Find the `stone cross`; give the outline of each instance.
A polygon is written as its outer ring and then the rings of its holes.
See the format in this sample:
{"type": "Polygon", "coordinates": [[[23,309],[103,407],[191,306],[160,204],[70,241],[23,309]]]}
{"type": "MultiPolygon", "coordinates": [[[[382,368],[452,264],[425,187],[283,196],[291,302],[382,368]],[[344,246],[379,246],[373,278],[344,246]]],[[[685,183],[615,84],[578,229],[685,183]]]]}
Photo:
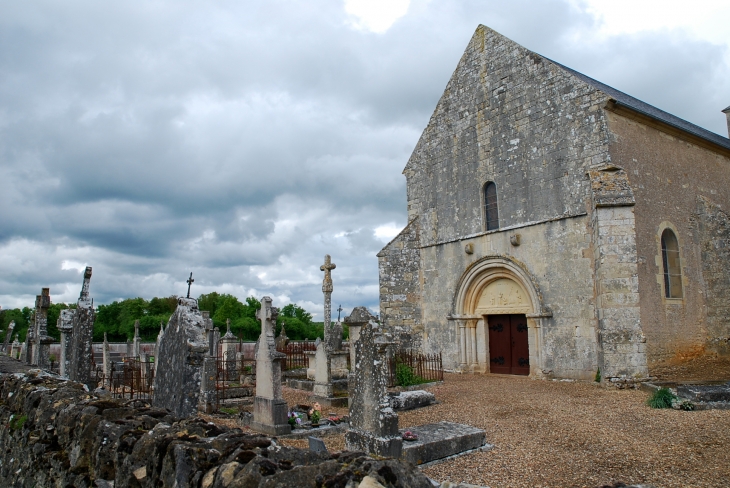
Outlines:
{"type": "Polygon", "coordinates": [[[60,351],[59,372],[60,376],[68,377],[70,364],[72,353],[73,326],[75,310],[71,309],[65,309],[60,311],[59,317],[57,323],[57,328],[60,332],[61,336],[60,343],[60,351]]]}
{"type": "Polygon", "coordinates": [[[261,322],[261,333],[256,346],[256,395],[254,401],[254,418],[251,424],[251,429],[270,435],[279,435],[292,432],[287,417],[288,410],[286,401],[282,397],[281,361],[286,358],[285,354],[276,351],[274,334],[278,310],[272,306],[272,299],[267,296],[261,299],[261,309],[257,311],[257,317],[261,322]]]}
{"type": "Polygon", "coordinates": [[[338,312],[338,322],[340,321],[341,317],[341,313],[343,310],[341,306],[341,304],[340,304],[337,310],[338,312]]]}
{"type": "Polygon", "coordinates": [[[324,295],[324,326],[325,342],[328,348],[330,348],[332,341],[330,337],[331,327],[331,294],[333,290],[333,284],[331,276],[331,271],[335,269],[336,265],[332,263],[330,255],[325,255],[325,262],[319,269],[324,272],[324,276],[322,288],[324,295]]]}
{"type": "Polygon", "coordinates": [[[189,279],[186,281],[188,284],[187,298],[190,298],[190,291],[191,285],[194,281],[194,279],[192,277],[193,273],[191,271],[189,279]]]}

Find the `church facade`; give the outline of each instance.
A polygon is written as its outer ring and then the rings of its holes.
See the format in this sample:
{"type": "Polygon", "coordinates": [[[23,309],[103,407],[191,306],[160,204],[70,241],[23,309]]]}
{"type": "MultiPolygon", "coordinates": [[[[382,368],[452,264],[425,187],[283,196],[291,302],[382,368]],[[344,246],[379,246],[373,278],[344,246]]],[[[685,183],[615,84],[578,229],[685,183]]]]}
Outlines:
{"type": "Polygon", "coordinates": [[[700,354],[730,354],[730,139],[709,132],[528,50],[485,26],[478,26],[403,172],[407,181],[408,224],[379,254],[381,320],[398,334],[403,345],[430,353],[442,351],[446,370],[519,374],[540,378],[594,379],[598,370],[606,381],[629,382],[648,377],[653,365],[700,354]]]}

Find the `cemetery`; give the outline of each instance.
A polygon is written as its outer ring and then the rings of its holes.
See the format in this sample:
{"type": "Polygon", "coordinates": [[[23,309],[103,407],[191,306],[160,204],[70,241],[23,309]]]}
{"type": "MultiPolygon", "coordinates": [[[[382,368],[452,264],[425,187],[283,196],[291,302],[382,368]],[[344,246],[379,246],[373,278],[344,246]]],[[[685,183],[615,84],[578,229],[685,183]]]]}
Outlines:
{"type": "MultiPolygon", "coordinates": [[[[364,307],[354,307],[348,316],[330,320],[333,263],[328,255],[322,267],[326,325],[323,339],[296,341],[288,339],[284,326],[276,336],[277,308],[270,297],[262,297],[257,315],[262,328],[258,342],[243,342],[231,332],[230,319],[223,334],[215,328],[209,312],[199,310],[197,299],[190,298],[191,274],[186,297],[178,298],[174,314],[160,328],[155,343],[141,340],[139,319],[134,324],[134,336],[125,343],[92,343],[94,310],[90,293],[91,267],[86,269],[76,309],[62,310],[58,318],[59,344],[47,335],[47,311],[51,303],[50,289],[44,288],[37,298],[33,324],[24,343],[11,340],[14,325],[8,327],[3,348],[0,441],[12,442],[11,457],[0,465],[0,477],[18,485],[133,486],[263,486],[264,481],[303,486],[432,486],[434,479],[473,483],[460,485],[444,481],[442,486],[485,486],[517,475],[503,467],[519,451],[535,466],[556,461],[554,451],[536,459],[548,443],[558,452],[578,442],[574,434],[566,444],[559,416],[580,416],[582,448],[602,457],[606,453],[588,440],[598,417],[618,428],[622,421],[614,411],[595,413],[595,405],[555,413],[555,402],[530,406],[525,399],[540,389],[567,396],[566,406],[581,398],[599,396],[608,402],[625,401],[627,415],[637,415],[636,395],[647,395],[638,389],[599,388],[566,380],[549,382],[510,378],[505,375],[472,376],[444,372],[441,355],[426,355],[400,347],[391,329],[364,307]],[[521,419],[524,429],[507,421],[511,415],[521,419]],[[38,462],[47,469],[29,469],[38,462]]],[[[674,400],[668,413],[680,439],[689,436],[690,413],[682,410],[704,410],[710,422],[727,425],[728,418],[712,414],[730,408],[730,386],[722,381],[654,382],[641,385],[646,392],[670,386],[674,400]]],[[[560,478],[545,465],[537,477],[516,470],[520,477],[536,483],[560,478]]],[[[580,472],[587,453],[576,463],[580,472]]]]}

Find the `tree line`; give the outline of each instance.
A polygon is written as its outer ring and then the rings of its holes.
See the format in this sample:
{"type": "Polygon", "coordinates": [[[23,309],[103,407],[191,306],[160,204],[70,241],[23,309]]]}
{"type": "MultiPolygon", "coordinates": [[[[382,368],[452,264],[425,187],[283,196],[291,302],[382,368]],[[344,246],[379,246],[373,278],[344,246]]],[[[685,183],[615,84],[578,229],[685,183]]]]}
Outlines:
{"type": "MultiPolygon", "coordinates": [[[[166,324],[176,308],[178,296],[156,297],[149,300],[140,297],[127,299],[97,306],[94,327],[94,341],[102,341],[105,331],[110,342],[122,342],[133,339],[134,334],[134,324],[137,319],[140,323],[140,335],[143,341],[156,341],[161,323],[166,324]]],[[[198,296],[198,306],[201,311],[208,311],[215,327],[219,328],[223,335],[226,331],[226,320],[230,319],[231,331],[237,337],[245,341],[256,341],[260,334],[260,323],[256,317],[256,312],[261,306],[260,301],[254,297],[248,297],[242,302],[233,295],[214,292],[198,296]]],[[[281,308],[277,321],[277,335],[284,325],[287,335],[292,340],[323,338],[323,322],[312,322],[312,315],[297,305],[291,303],[281,308]]],[[[34,310],[28,307],[20,309],[0,310],[0,326],[2,331],[0,341],[4,340],[9,323],[15,321],[13,336],[17,333],[20,342],[25,340],[34,310]]],[[[56,326],[61,309],[76,308],[76,304],[53,303],[48,311],[48,334],[59,341],[61,335],[56,326]]]]}

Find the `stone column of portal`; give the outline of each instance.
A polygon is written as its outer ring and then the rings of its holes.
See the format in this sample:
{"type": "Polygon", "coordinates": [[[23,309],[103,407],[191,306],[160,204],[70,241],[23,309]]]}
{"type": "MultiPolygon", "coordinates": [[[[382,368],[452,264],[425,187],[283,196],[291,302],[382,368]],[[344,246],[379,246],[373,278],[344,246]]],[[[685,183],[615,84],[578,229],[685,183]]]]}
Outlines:
{"type": "Polygon", "coordinates": [[[467,364],[467,353],[466,332],[465,328],[467,323],[462,319],[458,319],[457,322],[459,329],[459,344],[460,368],[463,372],[466,368],[467,364]]]}
{"type": "Polygon", "coordinates": [[[476,334],[477,320],[469,320],[469,334],[471,345],[471,357],[470,366],[473,372],[475,370],[478,364],[477,351],[477,341],[476,334]]]}

